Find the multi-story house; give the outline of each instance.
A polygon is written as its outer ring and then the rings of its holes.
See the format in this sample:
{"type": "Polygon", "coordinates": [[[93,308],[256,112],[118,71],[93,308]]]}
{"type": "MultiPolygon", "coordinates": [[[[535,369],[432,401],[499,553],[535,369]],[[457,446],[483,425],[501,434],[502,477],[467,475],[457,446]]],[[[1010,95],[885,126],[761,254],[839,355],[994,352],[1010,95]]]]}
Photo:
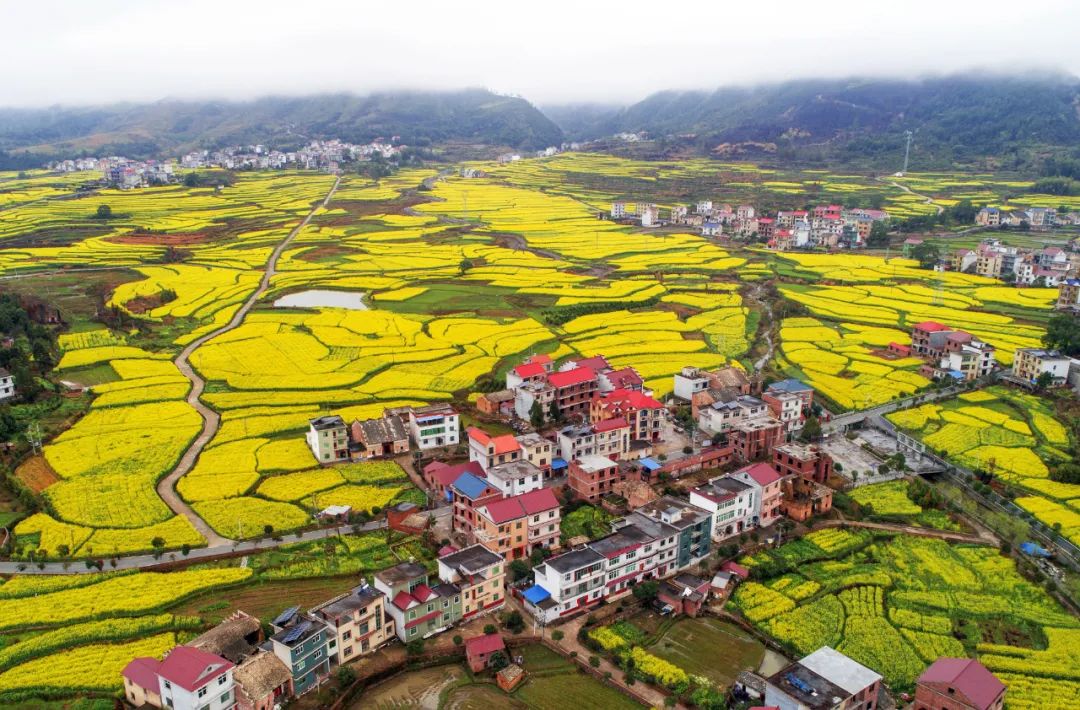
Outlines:
{"type": "Polygon", "coordinates": [[[318,617],[299,613],[299,608],[295,607],[288,610],[273,622],[274,633],[270,640],[274,654],[291,670],[295,695],[300,695],[314,688],[329,675],[332,661],[337,656],[337,635],[318,617]]]}
{"type": "Polygon", "coordinates": [[[505,496],[512,496],[522,494],[539,489],[544,485],[544,474],[538,467],[526,460],[519,460],[496,465],[487,470],[486,479],[488,483],[498,489],[505,496]]]}
{"type": "Polygon", "coordinates": [[[446,582],[456,585],[460,589],[462,609],[461,620],[467,620],[479,614],[486,613],[502,608],[505,603],[504,583],[506,562],[502,556],[494,553],[482,545],[475,545],[438,558],[439,577],[446,582]]]}
{"type": "Polygon", "coordinates": [[[798,394],[789,392],[779,392],[770,390],[763,393],[761,399],[768,407],[772,415],[782,423],[786,432],[792,432],[802,427],[805,422],[805,412],[803,400],[798,394]]]}
{"type": "Polygon", "coordinates": [[[882,676],[828,646],[824,646],[801,660],[787,665],[767,679],[763,704],[783,710],[876,710],[882,680],[882,676]]]}
{"type": "Polygon", "coordinates": [[[797,522],[804,522],[811,517],[828,513],[832,509],[833,495],[832,489],[811,479],[798,476],[788,476],[781,480],[782,493],[781,498],[781,513],[788,518],[797,522]]]}
{"type": "Polygon", "coordinates": [[[558,546],[561,528],[561,516],[559,502],[550,489],[545,488],[528,493],[487,503],[476,510],[476,521],[469,537],[469,542],[478,542],[490,550],[503,556],[509,561],[526,557],[539,548],[549,549],[558,546]]]}
{"type": "Polygon", "coordinates": [[[506,385],[508,389],[514,389],[528,382],[543,382],[548,374],[552,373],[554,364],[549,355],[535,355],[528,358],[524,363],[516,366],[507,372],[506,379],[506,385]]]}
{"type": "Polygon", "coordinates": [[[741,533],[752,527],[751,521],[755,507],[754,500],[756,488],[730,476],[723,476],[709,480],[706,484],[691,489],[689,499],[691,504],[713,514],[712,531],[713,540],[719,541],[741,533]]]}
{"type": "Polygon", "coordinates": [[[828,453],[815,446],[792,442],[776,446],[773,453],[772,465],[781,476],[796,476],[820,483],[827,483],[833,472],[833,461],[828,453]]]}
{"type": "Polygon", "coordinates": [[[612,203],[611,212],[611,217],[613,220],[622,219],[627,215],[627,203],[622,201],[617,201],[612,203]]]}
{"type": "Polygon", "coordinates": [[[1001,213],[998,208],[984,207],[976,214],[975,221],[977,225],[991,227],[998,227],[1001,223],[1001,213]]]}
{"type": "Polygon", "coordinates": [[[638,209],[638,213],[641,226],[645,228],[659,226],[659,209],[657,205],[653,204],[639,204],[638,209]]]}
{"type": "Polygon", "coordinates": [[[374,574],[375,588],[386,596],[389,601],[385,608],[393,619],[395,632],[400,640],[406,643],[414,640],[423,639],[447,629],[460,619],[462,614],[462,603],[460,589],[454,584],[440,582],[429,586],[429,576],[424,566],[416,563],[404,562],[374,574]]]}
{"type": "Polygon", "coordinates": [[[485,479],[469,473],[463,473],[449,486],[448,491],[453,509],[452,529],[454,533],[465,535],[469,540],[476,523],[477,510],[486,504],[503,499],[503,494],[499,489],[493,486],[485,479]]]}
{"type": "Polygon", "coordinates": [[[673,572],[677,550],[678,531],[670,526],[642,525],[627,518],[617,522],[613,533],[588,544],[590,548],[604,556],[605,562],[603,596],[610,600],[629,594],[637,583],[673,572]]]}
{"type": "Polygon", "coordinates": [[[588,414],[591,402],[599,387],[597,372],[588,367],[579,367],[571,370],[552,373],[547,379],[548,384],[554,388],[554,400],[557,408],[563,417],[584,416],[588,414]]]}
{"type": "Polygon", "coordinates": [[[594,503],[604,496],[613,491],[614,484],[627,478],[617,463],[609,458],[593,454],[581,456],[578,460],[569,462],[568,484],[570,488],[578,498],[594,503]]]}
{"type": "Polygon", "coordinates": [[[558,439],[560,455],[567,462],[579,459],[583,456],[592,455],[605,456],[614,460],[624,457],[630,451],[630,427],[623,418],[613,418],[587,425],[572,425],[559,430],[558,439]]]}
{"type": "Polygon", "coordinates": [[[469,451],[470,461],[478,461],[485,472],[495,466],[521,460],[523,453],[521,443],[512,435],[508,434],[493,436],[483,430],[476,427],[469,427],[466,431],[469,444],[469,451]]]}
{"type": "Polygon", "coordinates": [[[539,468],[545,478],[550,476],[553,459],[557,456],[557,449],[555,443],[535,433],[528,433],[517,437],[521,450],[522,459],[539,468]]]}
{"type": "Polygon", "coordinates": [[[726,435],[727,445],[732,449],[735,459],[744,462],[749,462],[771,456],[771,451],[776,445],[785,441],[787,436],[783,423],[769,415],[742,420],[734,423],[729,429],[726,435]]]}
{"type": "Polygon", "coordinates": [[[769,526],[775,522],[781,516],[782,477],[773,467],[766,463],[758,463],[743,468],[729,475],[734,478],[755,488],[753,513],[751,519],[752,524],[764,527],[769,526]]]}
{"type": "Polygon", "coordinates": [[[451,446],[456,446],[459,442],[459,414],[448,404],[433,404],[424,407],[414,408],[408,408],[409,427],[412,438],[418,448],[422,450],[451,446]]]}
{"type": "Polygon", "coordinates": [[[961,374],[964,380],[973,380],[989,374],[993,369],[995,361],[995,350],[994,346],[980,340],[965,331],[957,331],[949,334],[945,340],[945,351],[940,362],[940,368],[948,372],[961,374]]]}
{"type": "Polygon", "coordinates": [[[772,383],[765,388],[765,392],[774,395],[789,394],[793,394],[799,397],[802,402],[802,406],[804,410],[809,410],[813,404],[814,391],[812,387],[796,379],[786,379],[772,383]]]}
{"type": "Polygon", "coordinates": [[[329,463],[347,460],[349,456],[349,430],[341,416],[334,415],[328,415],[309,420],[309,429],[306,436],[308,445],[316,459],[321,463],[329,463]]]}
{"type": "Polygon", "coordinates": [[[176,646],[161,661],[148,657],[139,657],[132,660],[122,671],[125,698],[134,706],[145,704],[175,710],[231,710],[237,706],[233,671],[236,665],[221,657],[189,646],[176,646]]]}
{"type": "Polygon", "coordinates": [[[664,497],[636,509],[627,519],[631,521],[646,518],[672,527],[679,531],[678,545],[675,558],[676,568],[683,569],[708,557],[711,547],[712,516],[710,512],[691,504],[687,501],[668,496],[664,497]]]}
{"type": "Polygon", "coordinates": [[[380,647],[395,637],[393,621],[385,612],[385,596],[368,584],[364,583],[341,595],[310,609],[310,614],[323,621],[336,638],[336,664],[345,664],[380,647]]]}
{"type": "Polygon", "coordinates": [[[747,395],[728,395],[723,392],[717,400],[706,406],[699,407],[698,414],[698,425],[699,429],[710,434],[724,434],[736,424],[742,421],[770,416],[768,405],[760,399],[747,395]]]}
{"type": "Polygon", "coordinates": [[[1013,376],[1029,383],[1034,383],[1042,373],[1049,373],[1052,379],[1050,384],[1059,385],[1064,383],[1068,377],[1071,359],[1057,351],[1052,350],[1024,348],[1016,350],[1014,355],[1013,370],[1013,376]]]}
{"type": "Polygon", "coordinates": [[[10,372],[3,368],[0,368],[0,401],[4,401],[13,398],[16,392],[15,388],[14,379],[10,372]]]}
{"type": "Polygon", "coordinates": [[[629,424],[631,440],[657,441],[662,437],[662,426],[666,413],[666,408],[658,401],[640,391],[618,389],[593,399],[589,411],[590,419],[594,425],[607,419],[618,418],[625,420],[629,424]]]}
{"type": "Polygon", "coordinates": [[[533,569],[534,587],[525,592],[526,607],[546,623],[585,609],[602,601],[605,595],[606,557],[589,547],[581,547],[548,559],[533,569]]]}
{"type": "Polygon", "coordinates": [[[913,707],[917,710],[1002,710],[1007,689],[1001,681],[977,660],[964,658],[939,658],[920,675],[916,682],[913,707]]]}
{"type": "Polygon", "coordinates": [[[1080,278],[1069,278],[1062,281],[1059,285],[1059,295],[1055,307],[1060,310],[1073,310],[1080,311],[1080,278]]]}
{"type": "Polygon", "coordinates": [[[634,368],[626,367],[616,370],[602,370],[598,372],[598,390],[602,395],[617,389],[644,392],[644,380],[634,368]]]}

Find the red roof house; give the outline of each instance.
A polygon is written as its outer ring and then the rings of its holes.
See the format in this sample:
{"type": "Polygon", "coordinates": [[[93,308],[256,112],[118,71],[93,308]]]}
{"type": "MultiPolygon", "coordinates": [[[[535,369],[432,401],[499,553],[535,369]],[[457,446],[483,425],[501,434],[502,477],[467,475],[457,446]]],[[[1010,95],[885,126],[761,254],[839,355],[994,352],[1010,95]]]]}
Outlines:
{"type": "Polygon", "coordinates": [[[570,370],[553,373],[548,376],[548,383],[556,388],[560,388],[567,387],[595,380],[597,375],[593,370],[587,367],[578,367],[570,370]]]}
{"type": "Polygon", "coordinates": [[[472,673],[482,672],[488,665],[492,656],[497,652],[505,651],[506,646],[500,634],[492,633],[467,639],[465,643],[466,659],[472,673]]]}
{"type": "Polygon", "coordinates": [[[926,332],[939,332],[948,330],[948,328],[944,325],[935,321],[923,321],[913,326],[913,329],[917,329],[926,332]]]}
{"type": "Polygon", "coordinates": [[[739,472],[744,472],[754,480],[759,485],[763,487],[772,483],[779,481],[782,477],[769,463],[757,463],[743,469],[739,472]]]}
{"type": "Polygon", "coordinates": [[[915,707],[942,708],[949,710],[1000,710],[1003,706],[1006,687],[984,666],[977,660],[965,658],[939,658],[925,670],[917,680],[915,698],[915,707]]]}
{"type": "Polygon", "coordinates": [[[161,661],[156,670],[157,676],[192,693],[213,681],[233,668],[233,663],[219,656],[188,646],[177,646],[161,661]]]}

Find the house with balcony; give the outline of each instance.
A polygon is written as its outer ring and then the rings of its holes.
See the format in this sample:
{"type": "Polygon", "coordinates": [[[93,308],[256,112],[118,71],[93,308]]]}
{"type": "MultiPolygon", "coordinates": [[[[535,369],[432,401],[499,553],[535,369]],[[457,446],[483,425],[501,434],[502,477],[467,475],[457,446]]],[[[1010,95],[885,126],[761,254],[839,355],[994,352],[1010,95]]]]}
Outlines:
{"type": "Polygon", "coordinates": [[[474,545],[438,558],[439,577],[444,581],[455,585],[460,589],[461,596],[462,620],[468,620],[480,614],[488,613],[502,608],[505,603],[505,593],[504,589],[506,560],[482,545],[474,545]]]}
{"type": "Polygon", "coordinates": [[[524,494],[489,502],[476,510],[476,521],[468,538],[472,542],[477,542],[510,561],[527,557],[537,548],[549,549],[558,546],[561,532],[561,515],[559,502],[550,489],[544,488],[524,494]]]}
{"type": "Polygon", "coordinates": [[[781,516],[782,492],[782,477],[773,467],[766,463],[758,463],[742,468],[729,475],[734,478],[755,488],[754,503],[751,519],[752,524],[764,527],[772,525],[781,516]]]}
{"type": "Polygon", "coordinates": [[[328,415],[309,420],[309,429],[306,436],[307,443],[317,461],[321,463],[332,463],[348,460],[349,456],[349,430],[341,416],[334,415],[328,415]]]}
{"type": "Polygon", "coordinates": [[[679,532],[675,561],[676,568],[683,569],[699,562],[707,557],[711,549],[712,522],[713,518],[710,512],[691,504],[689,501],[668,496],[664,496],[659,499],[638,508],[626,519],[632,521],[644,518],[673,527],[679,532]]]}
{"type": "Polygon", "coordinates": [[[1043,373],[1049,373],[1052,385],[1063,385],[1068,377],[1071,359],[1058,351],[1041,349],[1025,348],[1015,351],[1012,370],[1013,376],[1027,383],[1035,383],[1043,373]]]}
{"type": "Polygon", "coordinates": [[[411,437],[416,446],[422,451],[435,448],[456,446],[459,442],[459,415],[449,404],[432,404],[416,408],[408,407],[407,412],[411,437]]]}
{"type": "Polygon", "coordinates": [[[782,476],[796,476],[824,484],[827,483],[833,472],[833,461],[829,454],[817,446],[793,442],[776,446],[773,451],[772,466],[782,476]]]}
{"type": "Polygon", "coordinates": [[[739,534],[754,527],[752,520],[754,513],[756,487],[728,475],[710,479],[706,484],[692,488],[689,494],[689,503],[712,514],[711,533],[714,541],[720,541],[739,534]]]}
{"type": "Polygon", "coordinates": [[[592,503],[599,501],[602,497],[612,492],[616,483],[626,480],[626,473],[620,467],[617,462],[607,457],[592,454],[582,456],[577,460],[569,462],[568,483],[569,487],[577,497],[592,503]]]}
{"type": "Polygon", "coordinates": [[[386,605],[387,612],[393,619],[395,632],[402,642],[424,639],[450,628],[462,615],[462,603],[460,590],[456,585],[437,580],[430,580],[426,568],[421,564],[404,562],[374,574],[374,587],[390,601],[386,605]]]}
{"type": "Polygon", "coordinates": [[[589,408],[589,420],[595,425],[608,419],[622,419],[630,426],[630,440],[658,441],[662,436],[662,425],[666,415],[666,408],[658,401],[640,391],[617,389],[605,394],[594,397],[589,408]]]}
{"type": "Polygon", "coordinates": [[[630,450],[631,441],[629,424],[623,418],[613,418],[590,424],[569,425],[558,432],[558,442],[560,457],[567,462],[577,460],[584,456],[596,455],[618,460],[626,457],[630,450]]]}
{"type": "Polygon", "coordinates": [[[515,496],[539,489],[545,484],[545,478],[541,469],[527,460],[517,460],[496,465],[488,469],[486,473],[486,480],[488,484],[498,489],[505,496],[515,496]]]}
{"type": "Polygon", "coordinates": [[[310,614],[323,621],[327,628],[336,638],[336,656],[333,660],[336,665],[345,664],[374,651],[395,638],[393,621],[385,612],[385,596],[366,582],[349,591],[310,609],[310,614]]]}
{"type": "Polygon", "coordinates": [[[534,585],[523,593],[524,606],[536,617],[546,623],[577,613],[602,602],[605,596],[606,558],[600,553],[586,546],[547,559],[533,569],[534,585]]]}
{"type": "Polygon", "coordinates": [[[273,621],[272,627],[275,632],[270,639],[273,653],[291,670],[295,695],[300,695],[312,689],[329,676],[332,661],[337,657],[337,637],[319,617],[300,613],[299,607],[292,607],[273,621]]]}
{"type": "Polygon", "coordinates": [[[477,522],[477,511],[486,504],[504,499],[503,493],[484,478],[465,472],[460,475],[448,489],[453,510],[452,529],[454,533],[463,535],[471,542],[476,539],[472,537],[474,528],[477,522]]]}
{"type": "Polygon", "coordinates": [[[175,710],[230,710],[237,705],[234,677],[235,664],[222,657],[188,646],[177,646],[167,653],[161,661],[148,657],[134,658],[122,671],[125,698],[130,702],[175,710]]]}
{"type": "Polygon", "coordinates": [[[521,445],[513,435],[509,434],[493,436],[478,427],[470,427],[466,430],[469,446],[469,460],[478,462],[485,473],[494,466],[521,460],[523,453],[521,445]]]}
{"type": "Polygon", "coordinates": [[[527,433],[516,437],[521,449],[521,455],[523,459],[539,469],[545,480],[551,476],[553,459],[557,457],[557,448],[554,442],[535,433],[527,433]]]}

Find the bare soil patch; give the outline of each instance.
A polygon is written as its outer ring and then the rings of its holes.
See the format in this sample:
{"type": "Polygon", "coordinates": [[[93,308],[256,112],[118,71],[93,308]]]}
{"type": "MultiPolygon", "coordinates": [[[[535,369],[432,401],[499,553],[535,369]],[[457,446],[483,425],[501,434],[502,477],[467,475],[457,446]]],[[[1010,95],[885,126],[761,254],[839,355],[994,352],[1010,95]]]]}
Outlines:
{"type": "Polygon", "coordinates": [[[19,466],[16,470],[15,475],[22,483],[35,493],[40,493],[54,483],[58,482],[59,478],[42,455],[32,457],[19,466]]]}
{"type": "Polygon", "coordinates": [[[166,234],[144,233],[133,233],[106,238],[106,241],[119,244],[167,246],[179,246],[206,243],[213,238],[205,233],[182,233],[166,234]]]}

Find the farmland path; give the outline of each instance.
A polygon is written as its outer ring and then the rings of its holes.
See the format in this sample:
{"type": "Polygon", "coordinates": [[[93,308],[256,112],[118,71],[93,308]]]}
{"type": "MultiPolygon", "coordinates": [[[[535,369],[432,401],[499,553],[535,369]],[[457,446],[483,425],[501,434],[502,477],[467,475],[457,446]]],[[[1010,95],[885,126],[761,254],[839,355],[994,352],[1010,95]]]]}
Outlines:
{"type": "Polygon", "coordinates": [[[878,177],[877,180],[884,182],[912,195],[923,199],[924,204],[932,205],[936,210],[936,214],[940,215],[944,212],[944,208],[942,206],[934,204],[932,197],[920,194],[915,192],[905,185],[897,182],[878,177]]]}
{"type": "Polygon", "coordinates": [[[994,534],[982,528],[978,534],[970,534],[899,524],[844,520],[826,520],[813,525],[813,530],[844,526],[896,532],[925,537],[932,537],[941,539],[951,542],[968,543],[996,546],[1001,543],[994,534]]]}
{"type": "Polygon", "coordinates": [[[171,472],[158,482],[157,493],[175,514],[184,516],[207,541],[208,548],[230,545],[233,541],[216,533],[177,493],[175,486],[179,479],[191,470],[201,452],[217,433],[220,426],[220,415],[214,410],[202,403],[200,399],[205,387],[205,382],[189,363],[190,356],[200,347],[212,339],[237,328],[257,302],[268,289],[280,256],[300,231],[306,227],[319,209],[327,205],[341,182],[339,176],[323,200],[315,205],[303,219],[273,250],[267,260],[262,278],[257,288],[240,307],[227,324],[196,339],[186,346],[175,359],[174,363],[184,377],[190,381],[192,386],[186,400],[203,418],[203,430],[189,446],[171,472]]]}

